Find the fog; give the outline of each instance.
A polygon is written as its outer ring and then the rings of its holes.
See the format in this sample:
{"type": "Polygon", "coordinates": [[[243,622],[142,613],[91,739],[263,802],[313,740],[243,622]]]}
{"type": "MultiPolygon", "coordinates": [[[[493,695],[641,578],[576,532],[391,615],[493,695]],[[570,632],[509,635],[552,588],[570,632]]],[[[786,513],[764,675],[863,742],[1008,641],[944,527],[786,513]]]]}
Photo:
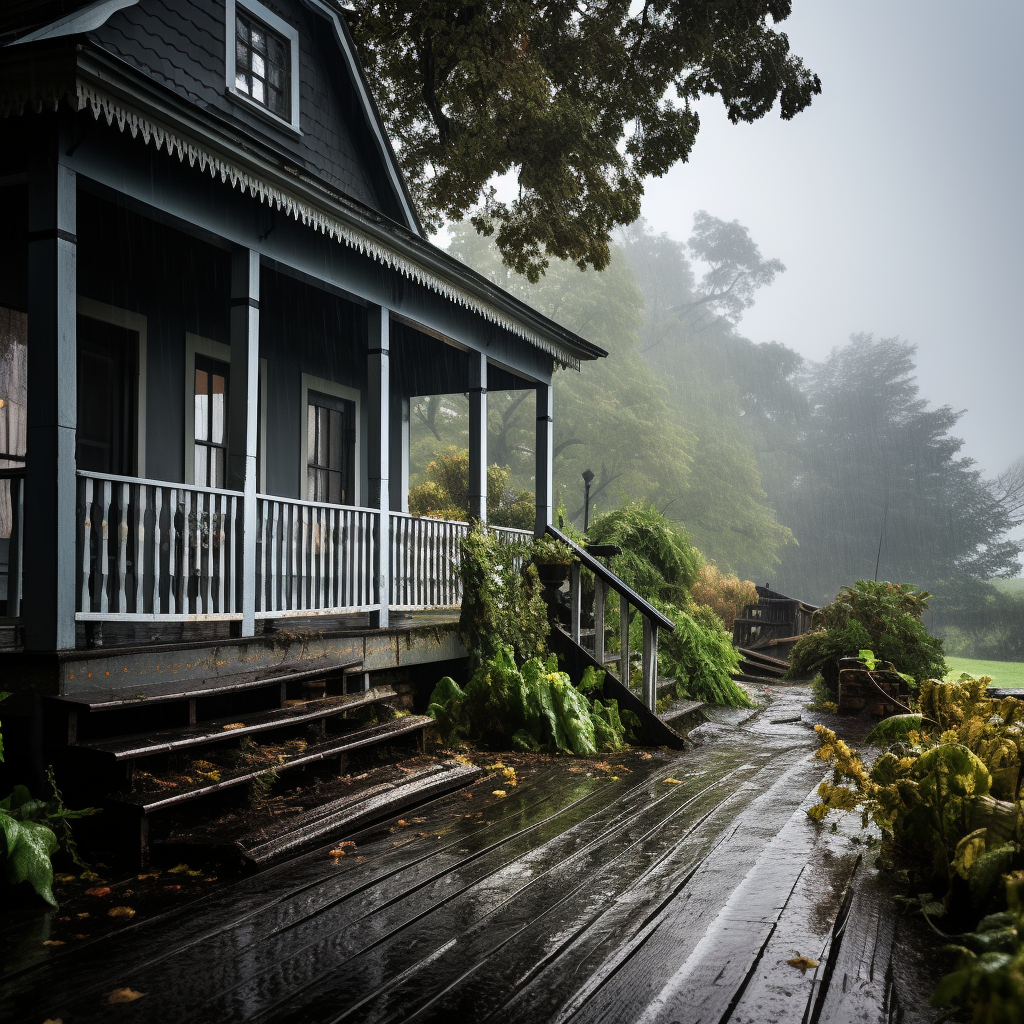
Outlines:
{"type": "Polygon", "coordinates": [[[740,331],[756,342],[776,340],[818,360],[857,331],[899,337],[918,345],[918,377],[924,398],[968,411],[953,430],[986,473],[995,474],[1024,452],[1018,401],[1024,368],[1019,301],[1024,265],[1024,199],[1020,183],[1024,152],[1019,106],[1024,93],[1024,66],[1018,49],[1024,34],[1024,5],[1017,0],[990,0],[967,7],[951,3],[797,0],[785,26],[795,51],[822,77],[823,93],[790,123],[773,115],[753,125],[729,125],[719,101],[701,103],[701,130],[691,161],[648,183],[643,212],[653,229],[685,241],[697,209],[746,224],[765,255],[781,258],[788,268],[739,322],[740,331]]]}

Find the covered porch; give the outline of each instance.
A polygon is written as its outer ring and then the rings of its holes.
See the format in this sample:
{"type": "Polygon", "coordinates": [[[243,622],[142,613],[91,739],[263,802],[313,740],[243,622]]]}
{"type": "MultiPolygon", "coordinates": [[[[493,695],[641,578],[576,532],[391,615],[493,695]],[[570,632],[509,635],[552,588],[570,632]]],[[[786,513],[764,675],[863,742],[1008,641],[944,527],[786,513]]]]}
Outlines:
{"type": "MultiPolygon", "coordinates": [[[[508,318],[472,310],[465,295],[445,295],[395,262],[349,244],[227,185],[102,124],[85,111],[18,119],[23,144],[7,151],[27,156],[0,178],[0,201],[18,215],[5,221],[3,247],[13,269],[4,287],[0,385],[0,620],[13,644],[35,651],[199,637],[254,636],[277,624],[361,617],[368,627],[386,627],[395,614],[460,607],[459,545],[472,520],[486,520],[487,391],[532,389],[537,399],[536,530],[551,522],[552,353],[516,334],[508,318]],[[469,396],[470,503],[459,522],[409,516],[409,402],[420,396],[456,393],[469,396]]],[[[509,540],[528,538],[532,531],[501,529],[509,540]]]]}

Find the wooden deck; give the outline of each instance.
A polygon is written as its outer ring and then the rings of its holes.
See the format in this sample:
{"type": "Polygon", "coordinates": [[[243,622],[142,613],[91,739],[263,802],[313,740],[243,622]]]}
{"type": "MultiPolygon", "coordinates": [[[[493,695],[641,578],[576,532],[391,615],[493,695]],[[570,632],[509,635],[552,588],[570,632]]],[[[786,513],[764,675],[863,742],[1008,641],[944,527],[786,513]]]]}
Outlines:
{"type": "Polygon", "coordinates": [[[459,792],[356,838],[358,854],[332,859],[328,846],[237,882],[173,913],[126,927],[114,936],[76,949],[42,950],[3,980],[0,1017],[5,1020],[184,1022],[484,1021],[671,1024],[722,1022],[930,1020],[913,1005],[900,1005],[899,978],[915,970],[893,954],[894,917],[861,845],[806,818],[823,767],[810,759],[814,734],[796,719],[807,691],[779,688],[770,708],[746,722],[735,712],[700,730],[705,742],[680,755],[633,756],[583,771],[543,764],[500,797],[501,779],[488,777],[459,792]],[[107,995],[124,986],[146,994],[130,1004],[109,1005],[107,995]],[[786,962],[800,956],[821,964],[804,972],[786,962]]]}

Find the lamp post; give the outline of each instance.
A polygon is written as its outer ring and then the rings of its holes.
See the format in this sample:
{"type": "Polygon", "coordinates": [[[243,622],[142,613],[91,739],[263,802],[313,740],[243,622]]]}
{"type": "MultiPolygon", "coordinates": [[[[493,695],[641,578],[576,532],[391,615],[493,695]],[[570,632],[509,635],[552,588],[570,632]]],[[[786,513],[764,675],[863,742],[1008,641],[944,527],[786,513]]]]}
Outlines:
{"type": "Polygon", "coordinates": [[[595,475],[589,468],[583,471],[582,476],[584,481],[585,489],[584,522],[584,533],[588,531],[589,523],[590,487],[595,475]]]}

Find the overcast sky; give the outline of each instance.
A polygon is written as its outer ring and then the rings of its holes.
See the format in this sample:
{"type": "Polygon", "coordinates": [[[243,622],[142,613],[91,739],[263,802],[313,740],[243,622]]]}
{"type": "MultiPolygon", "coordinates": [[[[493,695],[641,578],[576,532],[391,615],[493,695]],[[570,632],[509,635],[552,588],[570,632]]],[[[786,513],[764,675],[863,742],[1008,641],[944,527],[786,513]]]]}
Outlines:
{"type": "Polygon", "coordinates": [[[765,256],[780,257],[788,269],[742,319],[739,330],[756,342],[779,340],[811,358],[820,358],[855,332],[901,337],[918,345],[919,383],[929,401],[968,410],[957,428],[968,453],[993,475],[1024,453],[1024,350],[1020,307],[1024,291],[1024,140],[1022,136],[1024,1],[980,0],[969,5],[935,0],[794,0],[794,13],[784,25],[794,49],[822,78],[823,94],[789,123],[774,114],[754,125],[730,126],[719,101],[701,105],[702,127],[691,161],[648,185],[643,212],[654,229],[686,241],[696,209],[746,224],[765,256]]]}

